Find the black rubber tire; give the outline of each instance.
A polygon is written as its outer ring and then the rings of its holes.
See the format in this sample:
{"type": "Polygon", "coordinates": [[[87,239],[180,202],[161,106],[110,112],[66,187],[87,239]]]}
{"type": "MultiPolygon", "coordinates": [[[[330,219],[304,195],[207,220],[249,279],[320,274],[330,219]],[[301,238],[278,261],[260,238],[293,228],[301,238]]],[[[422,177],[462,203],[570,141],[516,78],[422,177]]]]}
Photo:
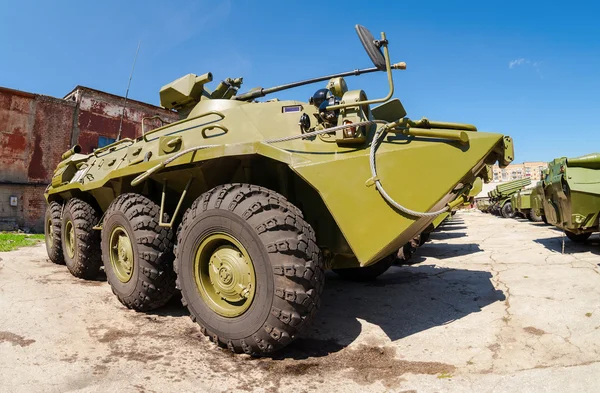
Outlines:
{"type": "Polygon", "coordinates": [[[56,202],[51,202],[46,209],[44,223],[44,228],[46,243],[46,247],[48,256],[51,261],[56,264],[64,265],[65,263],[62,247],[61,230],[61,221],[62,205],[56,202]],[[49,237],[47,221],[51,220],[52,240],[48,240],[48,235],[49,237]]]}
{"type": "MultiPolygon", "coordinates": [[[[126,308],[142,311],[152,310],[162,306],[170,300],[175,291],[175,274],[173,268],[173,243],[174,237],[172,228],[159,227],[159,221],[160,207],[147,197],[133,193],[127,193],[121,195],[112,202],[106,212],[101,235],[102,253],[107,280],[118,299],[126,308]],[[117,278],[110,260],[109,248],[110,236],[116,226],[121,226],[129,237],[133,247],[133,269],[131,277],[128,282],[124,283],[117,278]]],[[[165,214],[164,219],[169,221],[165,214]]]]}
{"type": "Polygon", "coordinates": [[[344,279],[351,281],[362,282],[372,281],[387,271],[392,265],[396,257],[395,253],[374,264],[366,267],[359,267],[339,269],[331,269],[337,274],[344,279]]]}
{"type": "Polygon", "coordinates": [[[72,198],[65,204],[61,222],[61,240],[63,247],[63,255],[65,263],[69,271],[73,276],[84,279],[94,279],[98,276],[102,263],[100,249],[100,232],[92,228],[99,223],[100,215],[93,206],[86,202],[76,198],[72,198]],[[65,244],[66,244],[65,238],[66,234],[65,227],[68,221],[71,221],[75,232],[75,252],[73,258],[69,257],[65,244]]]}
{"type": "Polygon", "coordinates": [[[588,239],[591,235],[591,233],[586,233],[576,234],[572,232],[568,231],[565,230],[565,233],[568,238],[572,241],[576,243],[583,243],[588,240],[588,239]]]}
{"type": "Polygon", "coordinates": [[[544,224],[549,225],[549,223],[545,215],[542,215],[541,218],[542,222],[544,222],[544,224]]]}
{"type": "Polygon", "coordinates": [[[542,216],[537,215],[535,211],[535,209],[531,208],[529,211],[528,217],[527,217],[530,221],[535,222],[542,222],[542,216]]]}
{"type": "Polygon", "coordinates": [[[419,241],[419,247],[423,246],[424,244],[430,240],[430,238],[431,232],[424,232],[420,234],[419,241]]]}
{"type": "Polygon", "coordinates": [[[511,202],[507,202],[502,206],[501,211],[501,216],[505,218],[514,218],[515,214],[514,209],[513,211],[511,202]]]}
{"type": "Polygon", "coordinates": [[[303,218],[302,212],[278,193],[262,187],[245,184],[226,184],[214,188],[200,196],[185,213],[178,234],[175,264],[178,286],[182,294],[182,302],[189,310],[191,318],[200,325],[202,333],[220,346],[225,346],[235,353],[246,353],[256,355],[266,355],[287,345],[299,336],[310,324],[320,303],[320,296],[324,285],[323,260],[312,228],[303,218]],[[245,248],[253,263],[256,281],[256,291],[252,304],[244,313],[236,317],[226,318],[209,308],[199,293],[194,278],[194,260],[197,248],[203,239],[214,233],[225,233],[237,239],[245,248]]]}

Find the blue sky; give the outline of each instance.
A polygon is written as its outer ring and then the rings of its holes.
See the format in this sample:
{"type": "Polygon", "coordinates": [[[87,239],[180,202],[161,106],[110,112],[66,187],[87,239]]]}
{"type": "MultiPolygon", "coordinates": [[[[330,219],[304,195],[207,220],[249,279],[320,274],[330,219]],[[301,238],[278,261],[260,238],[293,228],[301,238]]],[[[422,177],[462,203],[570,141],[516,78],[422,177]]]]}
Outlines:
{"type": "MultiPolygon", "coordinates": [[[[600,126],[596,115],[600,112],[600,6],[594,2],[502,1],[348,1],[343,2],[235,1],[106,1],[98,2],[70,1],[1,1],[2,19],[0,26],[0,86],[61,97],[78,84],[124,95],[138,40],[142,42],[130,92],[130,98],[157,104],[159,87],[185,74],[212,71],[217,83],[222,78],[244,76],[244,91],[257,86],[266,87],[322,75],[372,66],[353,30],[355,23],[363,24],[377,36],[382,30],[387,33],[393,62],[406,61],[409,69],[395,72],[396,96],[401,99],[410,117],[473,123],[482,131],[502,132],[515,138],[516,161],[547,161],[559,156],[576,156],[600,150],[600,126]]],[[[372,99],[387,94],[386,74],[376,74],[347,78],[348,87],[364,89],[372,99]]],[[[278,98],[306,100],[320,85],[306,87],[277,94],[278,98]]]]}

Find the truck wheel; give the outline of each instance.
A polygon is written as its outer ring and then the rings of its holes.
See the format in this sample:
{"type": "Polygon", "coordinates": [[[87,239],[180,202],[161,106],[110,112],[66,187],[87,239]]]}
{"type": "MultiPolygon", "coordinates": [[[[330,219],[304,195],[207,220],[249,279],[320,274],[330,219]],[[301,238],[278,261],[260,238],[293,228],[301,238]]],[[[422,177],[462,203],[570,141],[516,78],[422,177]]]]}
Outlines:
{"type": "Polygon", "coordinates": [[[159,226],[160,207],[145,196],[133,193],[128,193],[120,196],[112,202],[106,212],[102,230],[102,257],[108,282],[120,302],[128,308],[140,311],[156,309],[169,301],[175,290],[175,274],[173,270],[173,229],[159,226]]]}
{"type": "Polygon", "coordinates": [[[507,218],[514,218],[515,214],[514,210],[513,210],[511,202],[507,202],[502,206],[501,211],[501,213],[502,217],[507,218]]]}
{"type": "Polygon", "coordinates": [[[372,281],[387,271],[392,265],[396,257],[396,253],[393,254],[374,264],[366,267],[360,267],[340,269],[331,269],[341,277],[347,280],[361,282],[372,281]]]}
{"type": "Polygon", "coordinates": [[[576,243],[582,243],[586,241],[591,235],[591,233],[586,233],[576,234],[572,232],[568,231],[565,230],[565,233],[568,238],[572,241],[576,243]]]}
{"type": "Polygon", "coordinates": [[[45,224],[44,228],[45,238],[45,242],[48,256],[51,261],[56,264],[65,264],[62,247],[61,236],[61,217],[62,205],[56,202],[51,202],[47,207],[45,214],[45,224]]]}
{"type": "Polygon", "coordinates": [[[61,232],[61,237],[64,260],[68,269],[73,276],[84,279],[94,279],[98,274],[102,265],[100,250],[100,240],[99,231],[92,229],[99,222],[100,216],[96,210],[89,203],[76,198],[69,200],[65,206],[62,219],[61,232]]]}
{"type": "Polygon", "coordinates": [[[531,208],[528,215],[528,219],[533,222],[540,222],[542,221],[542,217],[536,213],[535,209],[531,208]]]}
{"type": "Polygon", "coordinates": [[[428,232],[424,232],[420,234],[419,241],[419,247],[423,246],[424,244],[430,240],[430,236],[432,231],[428,232]]]}
{"type": "Polygon", "coordinates": [[[228,184],[216,187],[200,196],[185,213],[178,234],[175,263],[178,286],[181,290],[183,303],[189,310],[192,320],[199,324],[203,333],[219,346],[227,346],[231,351],[259,355],[266,354],[288,345],[308,327],[318,307],[324,282],[323,263],[313,229],[303,218],[301,211],[276,192],[257,186],[245,184],[228,184]]]}

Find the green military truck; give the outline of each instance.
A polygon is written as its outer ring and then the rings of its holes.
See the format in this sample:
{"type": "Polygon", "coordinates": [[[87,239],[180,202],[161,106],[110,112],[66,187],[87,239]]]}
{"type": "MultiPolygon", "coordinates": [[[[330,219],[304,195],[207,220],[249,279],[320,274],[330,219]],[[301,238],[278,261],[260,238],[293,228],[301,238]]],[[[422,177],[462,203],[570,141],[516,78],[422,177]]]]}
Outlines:
{"type": "Polygon", "coordinates": [[[542,222],[542,217],[536,213],[535,209],[533,209],[533,200],[532,196],[534,189],[528,189],[526,190],[521,190],[514,194],[511,199],[511,203],[512,203],[516,212],[521,216],[528,219],[533,222],[542,222]]]}
{"type": "Polygon", "coordinates": [[[531,183],[531,179],[527,178],[512,181],[498,185],[495,189],[489,192],[488,195],[492,204],[490,208],[493,214],[499,215],[505,218],[513,218],[515,213],[511,197],[516,193],[531,183]]]}

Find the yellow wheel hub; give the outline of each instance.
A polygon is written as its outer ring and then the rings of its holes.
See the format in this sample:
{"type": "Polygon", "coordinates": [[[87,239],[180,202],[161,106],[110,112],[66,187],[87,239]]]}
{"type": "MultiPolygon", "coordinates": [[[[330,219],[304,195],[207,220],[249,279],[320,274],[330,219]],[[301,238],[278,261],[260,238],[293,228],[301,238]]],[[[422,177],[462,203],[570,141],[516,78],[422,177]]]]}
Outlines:
{"type": "Polygon", "coordinates": [[[194,261],[194,273],[197,290],[210,309],[223,317],[236,317],[248,310],[254,298],[256,287],[256,281],[253,263],[246,250],[239,241],[229,234],[219,233],[207,236],[197,248],[194,261]]]}
{"type": "Polygon", "coordinates": [[[48,219],[48,220],[46,224],[46,232],[45,237],[46,245],[48,249],[51,249],[53,245],[54,236],[52,223],[52,219],[48,219]]]}
{"type": "Polygon", "coordinates": [[[75,254],[75,232],[74,227],[72,221],[68,220],[65,226],[65,248],[67,252],[67,254],[71,259],[74,258],[75,254]]]}
{"type": "Polygon", "coordinates": [[[116,226],[113,230],[110,236],[109,243],[109,256],[111,265],[116,276],[121,282],[126,283],[131,279],[134,269],[134,255],[132,243],[124,228],[120,226],[116,226]]]}

